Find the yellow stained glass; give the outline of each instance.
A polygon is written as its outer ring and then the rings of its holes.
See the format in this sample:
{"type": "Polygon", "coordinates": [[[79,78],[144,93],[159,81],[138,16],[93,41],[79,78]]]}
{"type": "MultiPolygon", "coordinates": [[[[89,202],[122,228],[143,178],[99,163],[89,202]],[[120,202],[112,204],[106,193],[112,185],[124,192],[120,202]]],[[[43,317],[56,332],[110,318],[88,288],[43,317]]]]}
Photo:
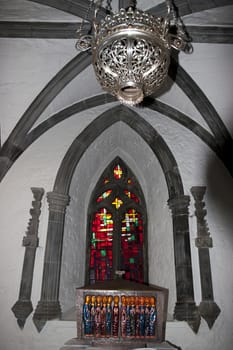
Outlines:
{"type": "Polygon", "coordinates": [[[123,203],[123,202],[120,198],[116,197],[114,201],[112,203],[116,208],[117,209],[121,208],[120,207],[123,203]]]}
{"type": "Polygon", "coordinates": [[[114,176],[116,180],[117,178],[117,180],[121,178],[123,173],[121,166],[119,164],[115,166],[114,169],[114,176]]]}
{"type": "Polygon", "coordinates": [[[109,178],[105,178],[103,182],[105,184],[109,183],[110,182],[109,178]]]}

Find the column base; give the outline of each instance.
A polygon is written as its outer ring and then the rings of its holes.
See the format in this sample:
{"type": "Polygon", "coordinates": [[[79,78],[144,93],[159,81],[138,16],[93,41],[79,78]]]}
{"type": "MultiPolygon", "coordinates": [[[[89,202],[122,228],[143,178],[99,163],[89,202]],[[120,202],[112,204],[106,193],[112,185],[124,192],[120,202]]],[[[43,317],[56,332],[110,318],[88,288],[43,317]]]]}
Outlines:
{"type": "Polygon", "coordinates": [[[33,310],[32,302],[29,300],[21,300],[19,299],[14,305],[12,308],[12,310],[14,314],[17,319],[17,322],[20,328],[23,329],[27,318],[31,313],[33,310]]]}
{"type": "Polygon", "coordinates": [[[33,321],[39,333],[41,331],[44,326],[46,322],[46,321],[54,319],[60,319],[61,315],[61,309],[59,301],[39,301],[35,312],[33,316],[33,321]]]}
{"type": "Polygon", "coordinates": [[[175,307],[174,314],[174,318],[179,321],[186,321],[191,328],[195,333],[197,333],[200,325],[200,319],[201,321],[200,314],[198,308],[194,302],[177,302],[175,307]]]}
{"type": "Polygon", "coordinates": [[[202,318],[204,318],[208,325],[209,329],[211,329],[214,323],[221,311],[217,304],[212,300],[204,300],[206,301],[202,301],[199,306],[199,311],[202,318]]]}

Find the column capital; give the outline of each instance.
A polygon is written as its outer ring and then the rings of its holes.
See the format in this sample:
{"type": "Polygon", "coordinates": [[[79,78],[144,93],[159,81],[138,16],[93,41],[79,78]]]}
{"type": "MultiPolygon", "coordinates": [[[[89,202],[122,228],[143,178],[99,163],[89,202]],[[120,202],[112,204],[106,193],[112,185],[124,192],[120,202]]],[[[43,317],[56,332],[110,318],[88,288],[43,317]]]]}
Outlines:
{"type": "Polygon", "coordinates": [[[42,198],[44,193],[44,189],[42,188],[35,187],[31,187],[31,190],[33,194],[35,200],[37,201],[41,201],[42,198]]]}
{"type": "Polygon", "coordinates": [[[206,235],[207,236],[200,236],[195,239],[195,244],[197,248],[211,248],[213,247],[213,243],[212,238],[206,235]]]}
{"type": "Polygon", "coordinates": [[[194,206],[195,204],[195,213],[197,220],[197,232],[198,238],[202,237],[203,239],[200,239],[200,242],[196,242],[196,246],[199,247],[204,247],[204,246],[208,247],[212,247],[212,240],[207,238],[210,236],[208,225],[205,216],[206,218],[207,211],[205,208],[204,195],[206,191],[206,187],[202,186],[194,186],[190,190],[195,201],[194,206]],[[205,241],[201,242],[203,240],[205,239],[203,237],[206,237],[206,243],[204,242],[205,241]]]}
{"type": "Polygon", "coordinates": [[[182,196],[172,198],[168,200],[168,205],[171,210],[173,214],[188,214],[188,209],[190,202],[190,196],[186,195],[180,195],[182,196]]]}
{"type": "Polygon", "coordinates": [[[47,198],[49,206],[49,211],[57,212],[61,213],[65,213],[66,207],[69,203],[70,198],[69,195],[56,192],[48,192],[47,194],[47,198]]]}
{"type": "Polygon", "coordinates": [[[203,201],[204,196],[206,191],[206,186],[193,186],[190,190],[191,193],[195,201],[199,202],[203,201]]]}

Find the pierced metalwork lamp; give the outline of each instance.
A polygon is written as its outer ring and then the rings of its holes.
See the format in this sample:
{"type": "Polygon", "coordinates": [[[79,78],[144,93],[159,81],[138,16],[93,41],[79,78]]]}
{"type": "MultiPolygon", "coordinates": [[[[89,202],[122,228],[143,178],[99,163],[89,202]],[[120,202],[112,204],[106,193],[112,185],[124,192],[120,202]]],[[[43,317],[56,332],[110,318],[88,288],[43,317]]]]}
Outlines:
{"type": "Polygon", "coordinates": [[[91,35],[83,34],[84,20],[77,32],[78,36],[76,47],[80,51],[92,50],[92,59],[93,65],[97,79],[104,90],[115,96],[123,103],[130,105],[135,105],[141,103],[143,98],[159,90],[167,79],[170,62],[171,49],[182,50],[186,52],[190,52],[190,45],[189,40],[182,23],[171,1],[166,0],[167,13],[165,17],[156,17],[135,7],[130,7],[127,9],[121,9],[115,14],[111,13],[98,22],[97,16],[102,4],[102,0],[97,0],[97,3],[91,2],[88,11],[87,18],[92,7],[95,7],[91,30],[91,35]]]}

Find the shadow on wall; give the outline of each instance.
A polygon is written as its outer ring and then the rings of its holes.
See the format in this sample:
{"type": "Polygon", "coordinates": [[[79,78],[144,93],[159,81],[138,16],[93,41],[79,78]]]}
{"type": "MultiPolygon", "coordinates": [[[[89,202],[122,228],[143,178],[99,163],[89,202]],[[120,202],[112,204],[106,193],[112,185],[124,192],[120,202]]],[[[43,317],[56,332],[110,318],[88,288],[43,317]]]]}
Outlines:
{"type": "MultiPolygon", "coordinates": [[[[220,218],[220,222],[224,224],[222,228],[225,232],[224,233],[224,237],[227,233],[233,246],[233,234],[232,230],[233,224],[233,177],[221,161],[214,155],[209,159],[206,169],[206,184],[207,188],[206,195],[204,201],[208,199],[209,204],[213,207],[214,213],[220,218]]],[[[225,147],[225,159],[232,159],[231,167],[233,170],[233,146],[225,147]]],[[[208,204],[207,211],[207,215],[211,213],[208,210],[209,205],[208,204]]]]}

